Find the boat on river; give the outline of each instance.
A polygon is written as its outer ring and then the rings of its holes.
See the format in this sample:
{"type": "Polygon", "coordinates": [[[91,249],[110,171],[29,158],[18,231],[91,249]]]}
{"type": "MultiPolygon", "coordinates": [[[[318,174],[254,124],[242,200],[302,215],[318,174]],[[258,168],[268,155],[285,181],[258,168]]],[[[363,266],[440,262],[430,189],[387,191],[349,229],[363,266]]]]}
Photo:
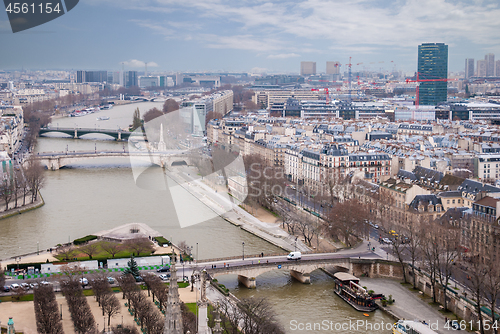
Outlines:
{"type": "Polygon", "coordinates": [[[368,293],[363,287],[359,285],[359,278],[356,277],[348,273],[342,272],[334,273],[334,280],[335,284],[334,291],[337,295],[358,311],[363,312],[370,312],[375,311],[378,307],[374,300],[382,297],[382,295],[378,295],[374,296],[368,293]]]}

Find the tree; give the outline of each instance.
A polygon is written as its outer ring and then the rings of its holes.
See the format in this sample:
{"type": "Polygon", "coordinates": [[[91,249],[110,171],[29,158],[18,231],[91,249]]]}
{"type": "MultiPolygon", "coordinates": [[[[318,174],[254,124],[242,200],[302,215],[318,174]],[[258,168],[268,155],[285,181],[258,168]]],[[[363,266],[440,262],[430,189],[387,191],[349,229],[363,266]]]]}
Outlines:
{"type": "Polygon", "coordinates": [[[100,245],[103,250],[114,258],[116,254],[118,254],[122,249],[122,247],[120,243],[112,241],[105,241],[107,242],[102,242],[100,245]]]}
{"type": "MultiPolygon", "coordinates": [[[[494,246],[493,240],[488,246],[488,251],[487,252],[488,256],[485,262],[485,266],[486,272],[484,284],[485,286],[485,295],[490,305],[490,310],[495,310],[497,305],[498,300],[500,296],[500,262],[499,253],[494,246]]],[[[493,326],[495,334],[499,333],[498,332],[498,326],[493,326]]],[[[493,239],[493,235],[489,236],[493,239]]]]}
{"type": "Polygon", "coordinates": [[[459,257],[461,248],[460,241],[460,232],[459,227],[454,223],[458,221],[454,219],[448,213],[442,217],[442,218],[438,224],[437,229],[432,232],[439,235],[438,244],[437,267],[439,273],[438,277],[442,288],[444,299],[443,305],[444,307],[444,311],[447,311],[448,304],[446,296],[449,280],[451,278],[453,266],[459,257]]]}
{"type": "Polygon", "coordinates": [[[181,302],[181,307],[182,321],[184,331],[186,334],[188,330],[191,333],[195,333],[197,332],[196,323],[197,323],[196,319],[196,315],[188,309],[184,302],[181,302]]]}
{"type": "Polygon", "coordinates": [[[104,295],[103,296],[101,300],[101,305],[103,312],[107,315],[108,319],[108,328],[110,325],[110,318],[120,313],[120,311],[121,307],[119,302],[115,295],[110,291],[108,289],[108,292],[104,295]]]}
{"type": "Polygon", "coordinates": [[[92,256],[98,253],[98,251],[99,247],[97,243],[89,243],[79,248],[79,252],[80,251],[89,256],[89,259],[92,259],[92,256]]]}
{"type": "Polygon", "coordinates": [[[174,111],[179,109],[179,104],[173,99],[167,99],[164,104],[163,107],[163,113],[166,114],[174,111]]]}
{"type": "Polygon", "coordinates": [[[37,328],[37,332],[44,334],[63,334],[63,329],[55,294],[52,287],[48,285],[40,285],[33,290],[33,299],[37,328]]]}
{"type": "Polygon", "coordinates": [[[415,268],[417,260],[421,258],[420,247],[420,240],[417,229],[416,224],[417,224],[414,220],[410,220],[408,227],[405,233],[408,239],[407,244],[407,249],[410,256],[411,270],[413,281],[413,287],[417,289],[416,277],[416,273],[415,268]]]}
{"type": "Polygon", "coordinates": [[[406,266],[405,268],[404,254],[407,249],[406,241],[403,238],[403,236],[402,229],[398,228],[395,230],[398,235],[398,237],[393,239],[392,242],[392,252],[397,258],[400,263],[402,268],[403,274],[404,283],[407,283],[406,266]]]}
{"type": "Polygon", "coordinates": [[[63,260],[70,260],[74,255],[76,253],[76,249],[74,247],[70,246],[64,246],[66,247],[61,247],[57,249],[58,255],[63,256],[63,260]]]}
{"type": "Polygon", "coordinates": [[[133,255],[139,256],[141,253],[149,255],[150,254],[154,251],[154,248],[152,243],[149,239],[145,238],[134,238],[136,239],[131,239],[126,242],[124,248],[128,249],[133,251],[135,253],[133,255]]]}
{"type": "Polygon", "coordinates": [[[352,247],[351,236],[364,230],[365,226],[365,222],[369,217],[366,207],[360,203],[357,199],[349,199],[335,205],[327,215],[327,220],[331,228],[331,236],[337,238],[342,236],[347,247],[352,247]]]}
{"type": "Polygon", "coordinates": [[[432,290],[432,294],[433,302],[437,303],[436,281],[439,270],[438,266],[439,264],[438,260],[440,247],[439,244],[439,238],[437,234],[438,233],[434,233],[435,228],[433,220],[429,220],[423,223],[421,231],[419,236],[422,253],[424,261],[430,276],[430,282],[432,290]]]}
{"type": "Polygon", "coordinates": [[[41,189],[45,181],[44,169],[40,162],[32,156],[27,160],[27,167],[25,173],[26,180],[29,186],[32,197],[32,203],[37,200],[39,189],[41,189]]]}
{"type": "Polygon", "coordinates": [[[142,127],[142,120],[141,120],[139,108],[136,108],[133,115],[133,121],[131,127],[132,132],[138,128],[142,127]]]}
{"type": "Polygon", "coordinates": [[[162,111],[155,107],[147,111],[143,116],[143,118],[144,122],[148,122],[156,118],[164,115],[162,111]]]}
{"type": "Polygon", "coordinates": [[[137,262],[135,260],[133,255],[130,260],[127,263],[128,267],[126,267],[123,273],[123,275],[127,275],[130,274],[135,278],[139,277],[140,276],[140,272],[138,268],[137,262]]]}
{"type": "Polygon", "coordinates": [[[276,315],[267,299],[263,298],[246,298],[248,299],[243,299],[239,305],[242,317],[242,324],[241,326],[244,333],[249,334],[276,334],[285,333],[284,330],[278,321],[276,315]]]}
{"type": "Polygon", "coordinates": [[[11,200],[15,191],[14,186],[13,179],[12,179],[6,175],[7,177],[2,180],[0,184],[0,195],[4,201],[5,203],[5,211],[7,211],[9,207],[10,200],[11,200]]]}

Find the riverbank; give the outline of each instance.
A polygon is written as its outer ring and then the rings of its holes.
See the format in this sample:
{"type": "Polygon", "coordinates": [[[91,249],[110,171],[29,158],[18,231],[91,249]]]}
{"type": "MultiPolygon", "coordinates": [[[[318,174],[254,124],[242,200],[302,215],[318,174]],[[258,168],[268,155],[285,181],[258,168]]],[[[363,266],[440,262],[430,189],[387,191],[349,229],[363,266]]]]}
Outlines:
{"type": "Polygon", "coordinates": [[[183,170],[168,171],[167,176],[171,178],[186,191],[209,208],[216,214],[228,222],[286,251],[293,251],[310,252],[311,250],[299,238],[296,242],[295,237],[282,230],[279,223],[268,223],[258,219],[240,207],[238,203],[228,195],[227,189],[213,184],[206,179],[196,179],[190,176],[190,174],[196,175],[196,171],[189,169],[189,173],[183,170]]]}
{"type": "MultiPolygon", "coordinates": [[[[45,203],[41,194],[38,192],[37,200],[32,203],[24,205],[25,206],[20,206],[6,210],[0,211],[0,220],[24,213],[38,208],[42,207],[45,203]]],[[[11,200],[9,203],[9,207],[15,205],[15,200],[11,200]]],[[[18,202],[22,202],[23,198],[18,198],[18,202]]]]}

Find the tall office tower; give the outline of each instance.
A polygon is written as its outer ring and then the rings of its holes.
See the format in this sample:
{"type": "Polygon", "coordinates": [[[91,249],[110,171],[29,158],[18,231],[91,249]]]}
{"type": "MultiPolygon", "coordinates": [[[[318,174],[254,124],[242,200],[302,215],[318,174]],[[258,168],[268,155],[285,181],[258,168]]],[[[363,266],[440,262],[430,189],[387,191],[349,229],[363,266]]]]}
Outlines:
{"type": "Polygon", "coordinates": [[[337,61],[327,61],[326,64],[326,74],[340,74],[340,63],[337,61]]]}
{"type": "Polygon", "coordinates": [[[128,88],[134,86],[138,86],[138,78],[137,71],[127,71],[125,75],[125,87],[128,88]]]}
{"type": "Polygon", "coordinates": [[[300,74],[303,76],[311,75],[315,75],[316,73],[316,62],[306,61],[302,61],[301,64],[301,69],[300,74]]]}
{"type": "Polygon", "coordinates": [[[474,59],[471,58],[467,58],[465,61],[465,79],[468,79],[474,76],[474,59]]]}
{"type": "Polygon", "coordinates": [[[481,77],[486,77],[486,61],[484,60],[478,60],[477,63],[477,72],[476,76],[481,77]]]}
{"type": "Polygon", "coordinates": [[[82,70],[78,71],[77,72],[77,83],[82,83],[86,82],[85,73],[85,71],[80,71],[82,70]]]}
{"type": "Polygon", "coordinates": [[[500,60],[498,60],[494,63],[496,64],[495,69],[495,75],[496,77],[500,77],[500,60]]]}
{"type": "MultiPolygon", "coordinates": [[[[427,80],[442,79],[447,79],[448,59],[448,46],[443,43],[425,43],[418,46],[418,66],[419,78],[427,80]]],[[[438,103],[447,101],[447,81],[428,81],[426,82],[420,82],[419,89],[419,101],[420,105],[437,105],[438,103]]]]}
{"type": "Polygon", "coordinates": [[[486,69],[486,76],[490,77],[495,75],[495,55],[492,53],[488,53],[490,54],[485,55],[486,69]]]}

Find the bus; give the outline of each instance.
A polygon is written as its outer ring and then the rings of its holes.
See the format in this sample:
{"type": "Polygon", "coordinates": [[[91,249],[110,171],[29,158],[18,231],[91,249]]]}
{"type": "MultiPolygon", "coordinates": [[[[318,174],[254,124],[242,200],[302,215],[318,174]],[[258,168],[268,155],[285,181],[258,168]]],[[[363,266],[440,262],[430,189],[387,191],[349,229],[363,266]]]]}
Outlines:
{"type": "Polygon", "coordinates": [[[418,321],[400,320],[398,322],[394,324],[393,329],[393,334],[437,334],[437,332],[433,331],[428,325],[418,321]]]}

